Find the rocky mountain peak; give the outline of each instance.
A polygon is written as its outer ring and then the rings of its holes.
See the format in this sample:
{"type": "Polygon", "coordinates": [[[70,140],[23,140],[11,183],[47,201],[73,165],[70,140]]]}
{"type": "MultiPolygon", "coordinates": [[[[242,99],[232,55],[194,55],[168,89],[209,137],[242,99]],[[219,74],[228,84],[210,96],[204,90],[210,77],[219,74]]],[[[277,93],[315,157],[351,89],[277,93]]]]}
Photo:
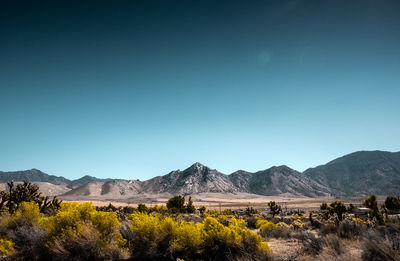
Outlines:
{"type": "Polygon", "coordinates": [[[193,164],[188,168],[183,171],[186,175],[191,174],[203,174],[212,170],[202,164],[198,162],[197,162],[193,164]]]}

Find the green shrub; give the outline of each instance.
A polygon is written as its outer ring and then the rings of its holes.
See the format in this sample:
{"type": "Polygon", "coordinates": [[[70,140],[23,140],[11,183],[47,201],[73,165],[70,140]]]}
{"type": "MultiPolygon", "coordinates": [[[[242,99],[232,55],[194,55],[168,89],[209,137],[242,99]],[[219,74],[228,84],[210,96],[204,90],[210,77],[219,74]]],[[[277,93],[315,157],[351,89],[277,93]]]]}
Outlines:
{"type": "Polygon", "coordinates": [[[229,216],[233,215],[237,215],[237,211],[233,211],[230,209],[226,209],[222,211],[222,214],[225,215],[229,216]]]}
{"type": "Polygon", "coordinates": [[[210,216],[217,216],[221,213],[217,210],[206,210],[205,213],[205,215],[210,216]]]}
{"type": "Polygon", "coordinates": [[[137,210],[140,212],[144,213],[148,213],[149,209],[148,208],[145,204],[138,204],[137,210]]]}
{"type": "Polygon", "coordinates": [[[246,211],[246,214],[250,216],[256,214],[260,214],[260,212],[256,209],[252,207],[247,207],[245,213],[246,211]]]}
{"type": "Polygon", "coordinates": [[[255,229],[258,228],[257,225],[256,226],[258,220],[260,220],[260,218],[255,216],[251,216],[246,218],[247,227],[251,229],[255,229]]]}
{"type": "Polygon", "coordinates": [[[173,213],[184,213],[185,211],[185,198],[182,196],[178,195],[169,199],[166,204],[167,209],[173,213]]]}

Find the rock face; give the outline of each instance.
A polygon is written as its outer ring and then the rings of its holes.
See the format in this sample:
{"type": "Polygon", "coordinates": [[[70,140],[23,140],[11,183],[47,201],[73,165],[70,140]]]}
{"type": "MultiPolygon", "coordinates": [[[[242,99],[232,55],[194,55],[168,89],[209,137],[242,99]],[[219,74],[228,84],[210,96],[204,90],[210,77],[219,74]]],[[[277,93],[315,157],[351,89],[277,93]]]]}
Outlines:
{"type": "Polygon", "coordinates": [[[219,172],[215,169],[211,169],[199,163],[196,163],[183,171],[178,170],[170,172],[168,175],[156,177],[147,181],[143,182],[143,191],[150,193],[166,193],[181,194],[185,195],[206,192],[214,192],[231,193],[238,192],[238,188],[233,184],[228,176],[219,172]]]}
{"type": "Polygon", "coordinates": [[[364,196],[372,194],[389,195],[400,195],[400,152],[368,151],[361,151],[352,153],[336,159],[324,165],[308,169],[303,173],[311,179],[330,188],[334,194],[339,196],[344,195],[351,196],[355,195],[360,196],[364,196]]]}

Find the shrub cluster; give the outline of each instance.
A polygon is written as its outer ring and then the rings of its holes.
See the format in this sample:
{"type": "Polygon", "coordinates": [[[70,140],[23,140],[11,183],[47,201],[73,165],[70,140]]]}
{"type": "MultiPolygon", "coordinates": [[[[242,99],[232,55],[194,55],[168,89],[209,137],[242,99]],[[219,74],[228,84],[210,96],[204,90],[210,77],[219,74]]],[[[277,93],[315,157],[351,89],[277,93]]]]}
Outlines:
{"type": "Polygon", "coordinates": [[[61,260],[93,260],[116,259],[122,257],[126,251],[124,248],[126,241],[119,231],[121,225],[115,213],[97,211],[91,203],[62,203],[59,211],[53,216],[46,216],[41,212],[38,204],[34,202],[22,202],[16,211],[9,215],[3,214],[0,230],[2,239],[6,247],[1,249],[3,253],[10,252],[14,246],[16,251],[14,258],[28,260],[40,259],[61,260]]]}
{"type": "Polygon", "coordinates": [[[293,226],[292,227],[283,222],[280,222],[276,224],[272,222],[267,220],[259,219],[256,223],[256,225],[259,229],[259,234],[266,238],[271,237],[282,238],[286,238],[290,237],[293,226]]]}
{"type": "Polygon", "coordinates": [[[139,260],[175,260],[179,258],[190,260],[228,260],[246,256],[250,257],[254,260],[261,259],[267,259],[270,252],[267,242],[264,242],[260,236],[245,227],[245,220],[232,218],[228,220],[225,216],[217,219],[209,216],[204,219],[203,222],[195,224],[186,221],[171,217],[162,217],[155,215],[136,212],[129,217],[131,223],[128,243],[132,246],[131,253],[133,257],[139,260]]]}
{"type": "Polygon", "coordinates": [[[185,204],[185,199],[183,196],[177,195],[179,196],[175,196],[169,199],[166,204],[167,209],[172,213],[194,213],[196,209],[190,196],[186,205],[185,204]]]}

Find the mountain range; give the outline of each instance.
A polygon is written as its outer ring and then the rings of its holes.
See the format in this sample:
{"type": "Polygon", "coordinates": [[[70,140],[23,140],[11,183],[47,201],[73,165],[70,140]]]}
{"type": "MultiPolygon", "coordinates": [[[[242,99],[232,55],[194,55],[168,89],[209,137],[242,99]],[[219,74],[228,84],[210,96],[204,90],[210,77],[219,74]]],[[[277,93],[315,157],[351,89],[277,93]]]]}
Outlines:
{"type": "Polygon", "coordinates": [[[58,194],[65,199],[83,198],[92,199],[115,199],[144,198],[150,195],[163,195],[168,196],[177,194],[188,195],[194,195],[202,193],[223,193],[230,194],[247,193],[268,196],[285,196],[308,197],[333,196],[363,196],[371,194],[386,195],[400,195],[400,152],[370,151],[359,151],[344,156],[314,168],[310,168],[303,172],[297,171],[286,166],[276,166],[254,173],[241,170],[227,175],[198,163],[194,164],[185,170],[176,170],[162,176],[158,176],[145,181],[133,180],[101,179],[89,176],[85,176],[79,179],[73,180],[46,174],[36,169],[12,172],[0,172],[0,182],[6,182],[10,180],[19,181],[27,180],[38,184],[44,194],[58,194]]]}
{"type": "Polygon", "coordinates": [[[105,182],[113,180],[119,180],[117,179],[109,179],[111,178],[104,179],[100,179],[92,176],[86,175],[78,179],[72,180],[59,176],[49,175],[37,169],[33,168],[33,169],[21,171],[4,172],[0,171],[0,183],[10,182],[11,180],[16,181],[22,181],[26,180],[32,182],[45,182],[50,183],[56,185],[64,185],[71,188],[92,182],[105,182]]]}

